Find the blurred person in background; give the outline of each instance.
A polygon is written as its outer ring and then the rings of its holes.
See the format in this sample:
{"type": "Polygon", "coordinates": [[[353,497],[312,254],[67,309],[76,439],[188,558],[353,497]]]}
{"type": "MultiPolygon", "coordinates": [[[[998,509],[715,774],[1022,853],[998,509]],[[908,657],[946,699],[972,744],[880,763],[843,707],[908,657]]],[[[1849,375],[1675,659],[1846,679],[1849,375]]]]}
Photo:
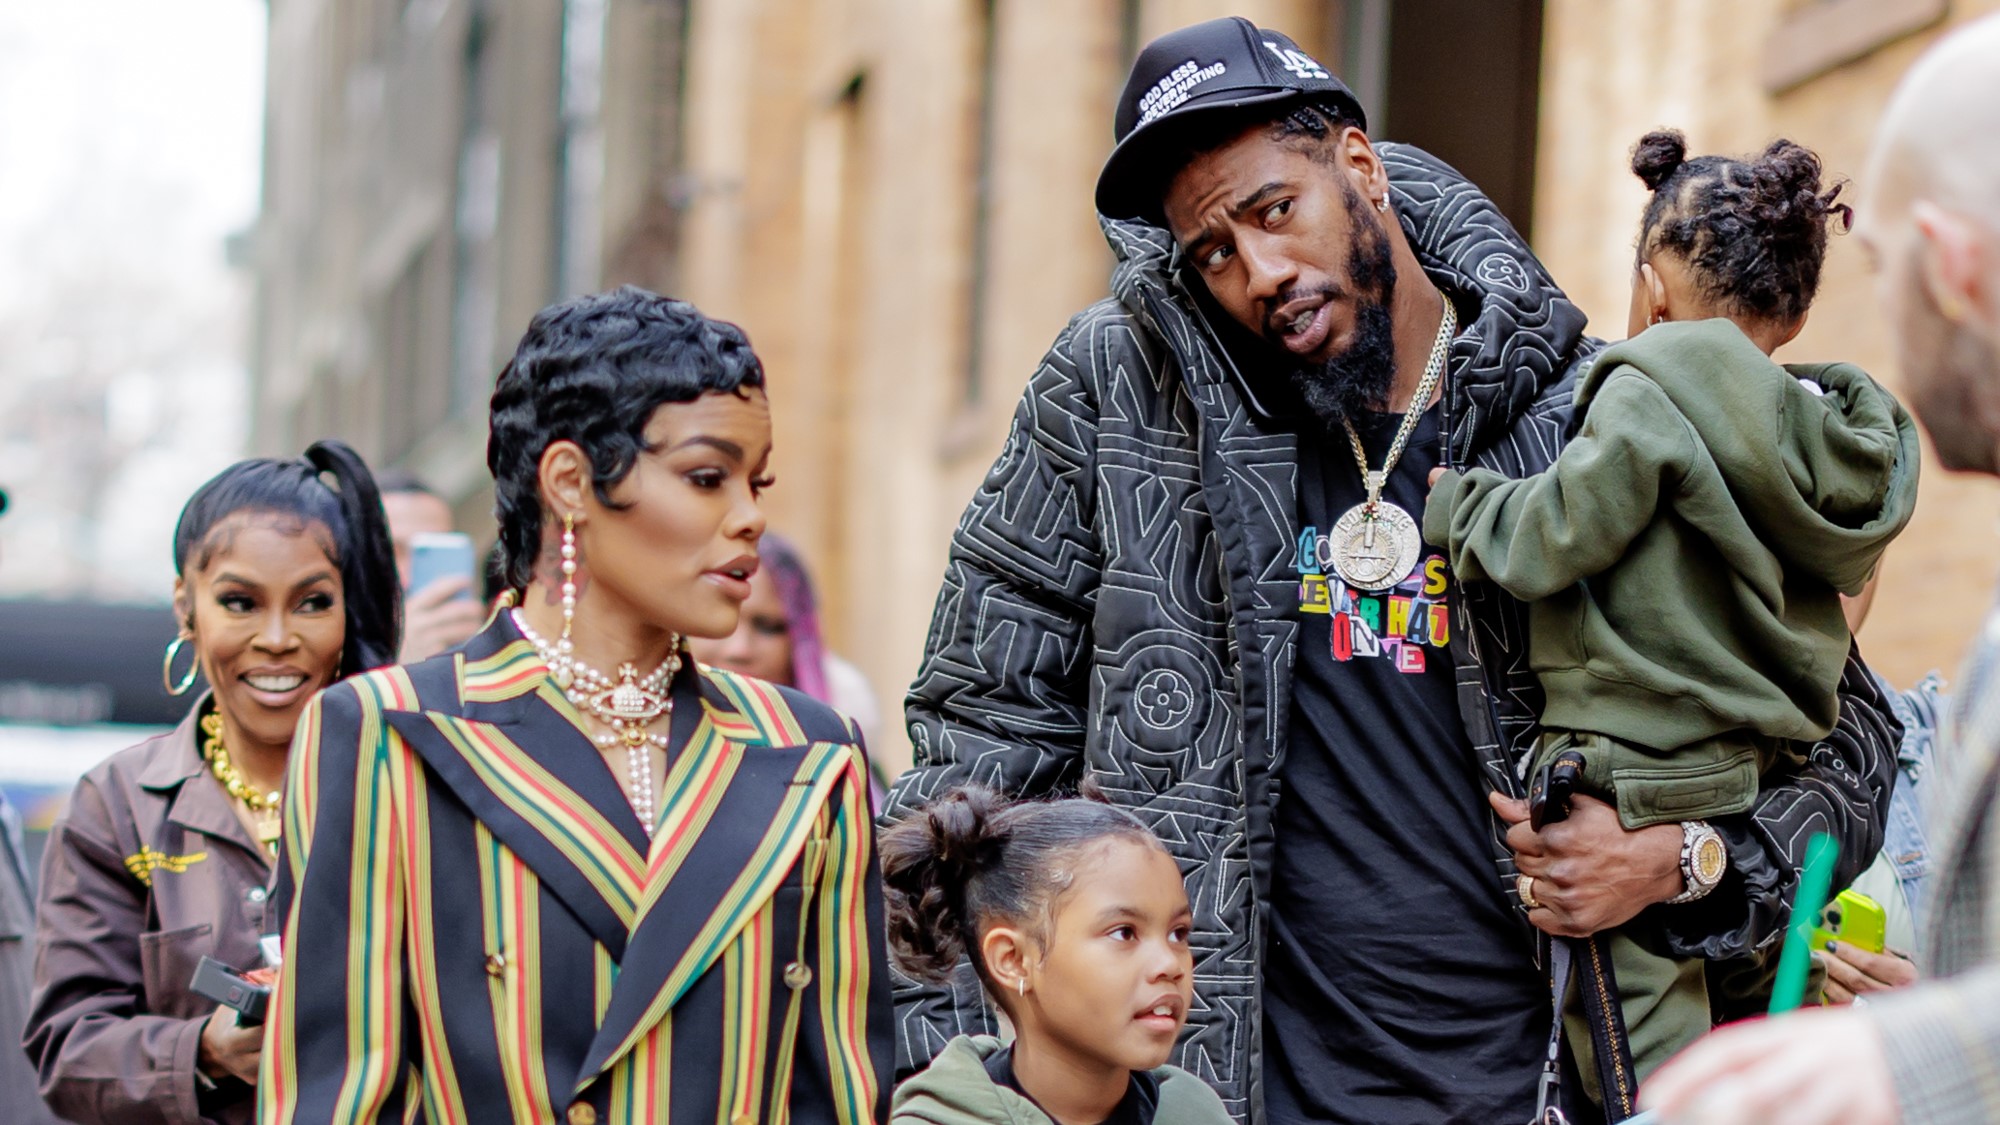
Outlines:
{"type": "MultiPolygon", "coordinates": [[[[11,1048],[18,1041],[26,1022],[32,978],[33,893],[22,845],[20,818],[4,794],[0,792],[0,1107],[14,1125],[44,1125],[55,1121],[39,1097],[37,1073],[25,1054],[11,1048]]],[[[0,489],[0,516],[4,516],[9,502],[6,492],[0,489]]]]}
{"type": "MultiPolygon", "coordinates": [[[[1959,674],[1939,740],[1947,784],[1937,796],[1929,835],[1936,849],[1925,894],[1919,964],[1928,982],[1867,997],[1867,1004],[1827,1008],[1725,1027],[1694,1045],[1654,1076],[1642,1098],[1669,1121],[1768,1125],[1981,1123],[2000,1120],[2000,826],[1993,815],[2000,772],[2000,609],[1990,613],[1959,674]]],[[[1891,99],[1879,126],[1855,230],[1874,260],[1879,300],[1890,322],[1906,397],[1946,469],[2000,476],[2000,142],[2000,16],[1987,16],[1946,35],[1913,65],[1891,99]]]]}
{"type": "Polygon", "coordinates": [[[456,531],[453,512],[448,503],[417,476],[397,469],[380,473],[378,480],[394,546],[397,572],[404,589],[404,630],[399,662],[414,663],[463,643],[478,631],[488,612],[478,597],[471,576],[440,577],[420,590],[410,590],[412,546],[419,535],[456,531]]]}
{"type": "MultiPolygon", "coordinates": [[[[751,593],[735,631],[726,638],[689,638],[690,653],[700,662],[798,689],[856,721],[869,748],[877,747],[881,716],[872,690],[861,670],[827,649],[820,627],[818,604],[808,571],[796,547],[778,535],[766,532],[761,541],[759,571],[751,578],[751,593]]],[[[873,757],[870,766],[877,792],[899,772],[873,757]]]]}
{"type": "MultiPolygon", "coordinates": [[[[1877,673],[1878,686],[1903,729],[1897,752],[1897,769],[1882,849],[1873,863],[1851,886],[1884,908],[1885,950],[1877,954],[1840,941],[1813,955],[1825,972],[1821,1002],[1828,1004],[1850,1003],[1863,994],[1913,984],[1919,975],[1912,957],[1921,928],[1931,851],[1925,829],[1935,788],[1928,780],[1935,772],[1937,730],[1946,705],[1943,678],[1934,670],[1908,691],[1900,691],[1877,673]]],[[[1849,626],[1857,635],[1871,608],[1879,584],[1872,580],[1859,596],[1843,599],[1849,626]]]]}
{"type": "Polygon", "coordinates": [[[330,441],[314,444],[301,459],[240,461],[200,487],[176,525],[174,609],[182,631],[168,648],[163,674],[175,695],[189,691],[199,674],[209,685],[177,729],[116,754],[83,776],[52,832],[43,863],[34,994],[25,1040],[49,1107],[78,1125],[238,1125],[251,1121],[263,1028],[238,1026],[235,1010],[192,992],[189,982],[204,954],[243,974],[265,968],[258,940],[265,932],[287,757],[299,717],[310,699],[337,679],[394,661],[400,595],[385,518],[369,469],[349,447],[330,441]]]}
{"type": "Polygon", "coordinates": [[[404,1121],[641,1123],[755,1121],[860,1125],[886,1110],[891,1029],[881,896],[860,740],[851,723],[804,694],[685,660],[684,637],[732,633],[756,569],[771,431],[762,367],[742,332],[687,305],[630,287],[555,304],[536,315],[492,393],[489,447],[508,586],[520,599],[456,652],[357,678],[322,693],[302,719],[291,772],[282,893],[291,903],[260,1091],[264,1121],[289,1125],[404,1121]],[[365,984],[323,967],[368,966],[365,984]]]}

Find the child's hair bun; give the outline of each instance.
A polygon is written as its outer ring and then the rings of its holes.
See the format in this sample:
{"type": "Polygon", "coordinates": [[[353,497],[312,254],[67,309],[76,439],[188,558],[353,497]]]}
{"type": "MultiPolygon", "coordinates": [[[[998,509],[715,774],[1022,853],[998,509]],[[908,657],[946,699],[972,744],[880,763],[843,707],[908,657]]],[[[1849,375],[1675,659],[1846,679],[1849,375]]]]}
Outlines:
{"type": "Polygon", "coordinates": [[[1676,130],[1655,130],[1644,135],[1633,149],[1631,169],[1650,191],[1657,191],[1686,161],[1686,143],[1684,135],[1676,130]]]}
{"type": "Polygon", "coordinates": [[[890,910],[889,937],[905,970],[920,979],[939,980],[947,978],[974,938],[964,931],[964,893],[974,874],[997,857],[1006,835],[993,824],[995,815],[1009,804],[1005,798],[990,788],[970,784],[935,800],[881,839],[882,877],[887,895],[899,908],[890,910]]]}

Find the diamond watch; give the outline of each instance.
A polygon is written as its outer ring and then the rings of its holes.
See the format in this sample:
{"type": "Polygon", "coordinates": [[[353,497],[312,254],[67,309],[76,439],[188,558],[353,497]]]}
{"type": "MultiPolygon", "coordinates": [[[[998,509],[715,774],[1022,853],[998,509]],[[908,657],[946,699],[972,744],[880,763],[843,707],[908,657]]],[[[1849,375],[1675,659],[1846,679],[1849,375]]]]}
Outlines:
{"type": "Polygon", "coordinates": [[[1679,894],[1664,901],[1668,904],[1679,904],[1697,901],[1712,892],[1726,874],[1728,866],[1727,848],[1721,834],[1705,821],[1683,821],[1681,825],[1683,838],[1679,861],[1686,888],[1679,894]]]}

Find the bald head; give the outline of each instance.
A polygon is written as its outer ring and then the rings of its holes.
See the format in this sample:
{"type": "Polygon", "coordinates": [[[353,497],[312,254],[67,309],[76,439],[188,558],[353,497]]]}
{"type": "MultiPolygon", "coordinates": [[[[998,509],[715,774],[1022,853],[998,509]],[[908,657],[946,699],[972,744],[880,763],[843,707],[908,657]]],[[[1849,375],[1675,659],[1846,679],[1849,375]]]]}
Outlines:
{"type": "Polygon", "coordinates": [[[1929,434],[1940,461],[1949,468],[2000,475],[2000,143],[2000,15],[1971,22],[1941,39],[1913,65],[1892,97],[1880,123],[1854,230],[1874,261],[1878,300],[1891,330],[1903,397],[1929,434]]]}
{"type": "Polygon", "coordinates": [[[1944,37],[1916,62],[1901,81],[1882,117],[1871,157],[1869,181],[1881,207],[1899,209],[1914,199],[1927,199],[1986,222],[1990,229],[2000,229],[2000,98],[2000,14],[1973,21],[1944,37]]]}

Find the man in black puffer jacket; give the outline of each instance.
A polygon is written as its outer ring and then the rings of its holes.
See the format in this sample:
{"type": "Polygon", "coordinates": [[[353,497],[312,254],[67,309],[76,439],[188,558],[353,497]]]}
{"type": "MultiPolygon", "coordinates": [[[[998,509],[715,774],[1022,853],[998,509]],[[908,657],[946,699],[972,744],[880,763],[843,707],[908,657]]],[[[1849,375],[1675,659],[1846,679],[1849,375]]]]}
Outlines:
{"type": "MultiPolygon", "coordinates": [[[[1551,1036],[1550,978],[1575,955],[1596,1056],[1616,1060],[1619,1030],[1591,986],[1610,987],[1578,936],[1641,917],[1674,955],[1736,960],[1774,947],[1808,835],[1826,829],[1841,839],[1843,882],[1878,848],[1898,731],[1859,658],[1850,654],[1838,729],[1766,775],[1756,807],[1741,816],[1625,832],[1610,807],[1580,796],[1569,820],[1532,831],[1522,797],[1542,700],[1526,659],[1523,608],[1495,588],[1456,584],[1442,560],[1410,545],[1396,516],[1420,513],[1431,467],[1476,464],[1514,477],[1545,469],[1568,438],[1575,378],[1600,345],[1518,236],[1478,190],[1421,150],[1369,142],[1353,95],[1290,40],[1232,19],[1175,31],[1142,51],[1119,105],[1118,147],[1099,182],[1098,207],[1118,261],[1113,295],[1073,319],[1028,385],[1005,446],[957,529],[921,672],[907,704],[918,764],[893,787],[885,819],[901,819],[956,784],[976,781],[1032,796],[1089,779],[1150,822],[1182,864],[1195,913],[1196,1001],[1176,1062],[1216,1085],[1239,1120],[1509,1123],[1535,1113],[1551,1036]]],[[[921,1067],[955,1033],[992,1027],[969,971],[952,990],[904,988],[898,1005],[902,1069],[921,1067]]],[[[1568,1060],[1551,1072],[1572,1120],[1596,1118],[1568,1060]]],[[[1600,1071],[1620,1102],[1633,1075],[1600,1071]]]]}

